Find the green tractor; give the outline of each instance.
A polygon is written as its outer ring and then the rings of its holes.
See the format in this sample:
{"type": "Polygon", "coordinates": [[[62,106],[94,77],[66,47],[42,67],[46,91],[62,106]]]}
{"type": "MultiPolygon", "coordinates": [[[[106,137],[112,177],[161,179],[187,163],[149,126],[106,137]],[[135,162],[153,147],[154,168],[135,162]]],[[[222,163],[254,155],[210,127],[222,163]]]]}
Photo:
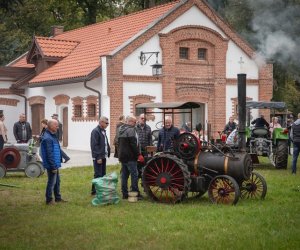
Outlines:
{"type": "MultiPolygon", "coordinates": [[[[283,127],[286,123],[287,110],[285,102],[261,102],[249,101],[245,104],[248,110],[248,114],[250,114],[249,109],[271,109],[275,115],[275,110],[285,110],[285,114],[282,118],[282,128],[274,128],[272,135],[271,135],[267,127],[247,127],[246,131],[247,143],[247,148],[248,152],[251,156],[253,164],[259,164],[258,156],[268,157],[271,163],[278,169],[286,169],[288,162],[288,141],[289,137],[288,133],[288,129],[283,127]]],[[[248,118],[248,126],[250,120],[248,118]]]]}

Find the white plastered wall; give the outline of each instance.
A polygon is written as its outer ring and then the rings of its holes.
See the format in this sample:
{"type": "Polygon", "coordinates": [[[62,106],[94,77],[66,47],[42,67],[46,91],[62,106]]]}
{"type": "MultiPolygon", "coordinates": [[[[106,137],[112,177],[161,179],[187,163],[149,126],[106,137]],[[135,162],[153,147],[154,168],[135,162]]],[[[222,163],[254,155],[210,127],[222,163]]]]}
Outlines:
{"type": "Polygon", "coordinates": [[[237,74],[242,73],[246,73],[248,79],[258,79],[259,75],[259,68],[255,61],[251,58],[233,42],[230,40],[228,44],[228,48],[226,56],[226,78],[237,78],[237,74]],[[243,64],[239,63],[241,58],[242,58],[243,64]]]}
{"type": "MultiPolygon", "coordinates": [[[[45,118],[50,119],[53,113],[59,113],[59,120],[62,121],[62,111],[64,107],[68,107],[68,149],[88,151],[90,150],[90,135],[92,130],[98,125],[98,121],[72,121],[72,98],[78,96],[82,97],[86,97],[90,95],[97,95],[97,93],[89,90],[85,88],[82,82],[80,83],[68,84],[64,85],[45,87],[29,88],[27,95],[29,97],[38,95],[46,97],[45,104],[45,118]],[[67,105],[64,104],[59,106],[55,105],[54,97],[63,94],[70,96],[69,104],[67,105]]],[[[99,90],[101,89],[101,78],[97,78],[87,83],[89,87],[99,90]]],[[[31,114],[29,106],[28,113],[31,121],[31,114]]],[[[103,108],[106,114],[108,113],[105,106],[103,108]]],[[[109,127],[107,133],[109,138],[109,127]]]]}

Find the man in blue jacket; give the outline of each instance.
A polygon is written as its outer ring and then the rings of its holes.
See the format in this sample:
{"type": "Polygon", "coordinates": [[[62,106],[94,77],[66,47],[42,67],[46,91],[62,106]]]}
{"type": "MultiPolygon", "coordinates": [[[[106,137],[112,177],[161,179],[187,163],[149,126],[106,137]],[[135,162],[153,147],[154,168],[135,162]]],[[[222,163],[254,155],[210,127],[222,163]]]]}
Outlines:
{"type": "Polygon", "coordinates": [[[41,144],[41,153],[44,167],[47,171],[48,176],[48,180],[46,190],[46,205],[53,205],[57,202],[66,202],[61,198],[60,189],[60,180],[59,169],[61,166],[61,156],[60,145],[56,135],[57,130],[59,126],[57,120],[52,119],[47,122],[47,128],[43,136],[41,144]],[[54,191],[55,202],[53,201],[52,194],[54,191]]]}
{"type": "Polygon", "coordinates": [[[172,117],[168,116],[166,116],[165,119],[165,126],[161,129],[159,131],[158,142],[157,146],[157,150],[158,152],[163,151],[172,151],[173,149],[173,144],[176,139],[178,139],[180,132],[178,128],[173,126],[172,121],[172,117]]]}
{"type": "MultiPolygon", "coordinates": [[[[106,173],[106,160],[110,155],[110,147],[106,133],[105,129],[109,126],[108,118],[104,116],[103,116],[99,118],[99,123],[96,128],[93,129],[91,133],[90,144],[92,154],[94,169],[94,178],[97,178],[102,177],[107,174],[106,173]]],[[[95,195],[96,194],[96,190],[94,185],[92,185],[91,195],[95,195]]]]}

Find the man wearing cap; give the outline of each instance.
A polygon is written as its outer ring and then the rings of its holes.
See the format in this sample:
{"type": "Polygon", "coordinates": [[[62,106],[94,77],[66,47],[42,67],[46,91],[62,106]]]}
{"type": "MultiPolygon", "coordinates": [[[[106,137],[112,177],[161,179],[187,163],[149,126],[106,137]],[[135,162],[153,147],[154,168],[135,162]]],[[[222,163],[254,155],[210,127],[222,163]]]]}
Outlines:
{"type": "MultiPolygon", "coordinates": [[[[58,123],[58,128],[56,132],[56,136],[59,141],[61,142],[62,140],[62,135],[63,131],[62,128],[62,124],[58,119],[58,114],[53,114],[52,117],[52,119],[56,120],[58,123]]],[[[63,160],[64,158],[64,161],[62,162],[67,163],[70,159],[70,158],[61,148],[61,155],[63,160]]]]}

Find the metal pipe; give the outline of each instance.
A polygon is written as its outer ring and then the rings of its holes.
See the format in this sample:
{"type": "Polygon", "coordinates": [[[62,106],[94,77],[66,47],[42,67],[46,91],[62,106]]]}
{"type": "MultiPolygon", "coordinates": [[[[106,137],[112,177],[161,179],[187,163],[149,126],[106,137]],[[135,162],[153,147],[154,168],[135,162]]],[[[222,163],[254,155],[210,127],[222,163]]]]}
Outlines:
{"type": "Polygon", "coordinates": [[[84,79],[84,87],[87,89],[97,93],[98,95],[98,111],[99,109],[98,115],[99,120],[101,116],[101,92],[88,86],[87,85],[87,80],[88,82],[87,78],[85,81],[84,79]]]}
{"type": "Polygon", "coordinates": [[[246,74],[238,74],[238,111],[239,123],[238,127],[239,137],[239,141],[238,146],[240,150],[245,152],[246,150],[246,74]]]}
{"type": "Polygon", "coordinates": [[[27,120],[27,97],[21,94],[19,94],[15,93],[15,95],[19,96],[24,98],[25,103],[24,107],[25,105],[24,110],[25,108],[24,113],[26,117],[27,120]]]}

